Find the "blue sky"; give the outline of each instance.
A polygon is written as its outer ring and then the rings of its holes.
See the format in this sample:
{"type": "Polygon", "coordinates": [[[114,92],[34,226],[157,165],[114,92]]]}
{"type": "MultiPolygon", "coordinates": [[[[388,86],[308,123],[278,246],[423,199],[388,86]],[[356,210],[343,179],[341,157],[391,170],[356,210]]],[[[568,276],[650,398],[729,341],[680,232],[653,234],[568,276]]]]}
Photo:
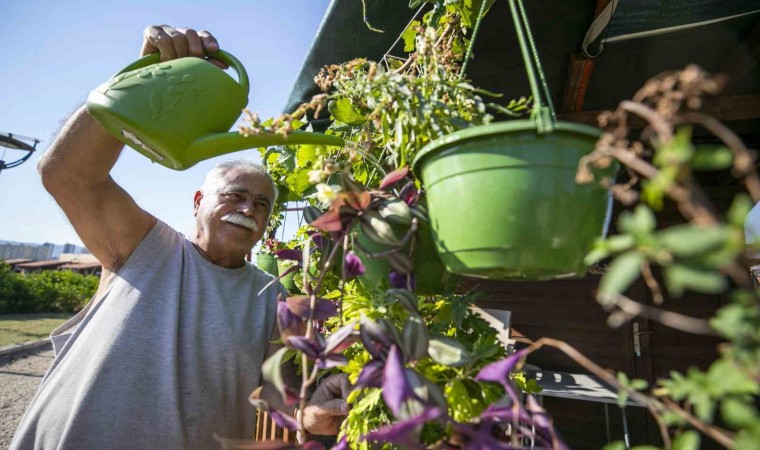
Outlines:
{"type": "MultiPolygon", "coordinates": [[[[0,172],[0,239],[26,242],[81,243],[64,215],[40,183],[35,166],[42,153],[47,150],[63,120],[85,100],[89,91],[138,57],[143,29],[150,24],[167,24],[208,30],[217,37],[221,47],[238,57],[245,66],[252,81],[248,108],[266,117],[280,113],[330,0],[224,0],[217,2],[190,0],[147,0],[115,1],[77,0],[3,1],[0,17],[5,53],[0,66],[0,132],[9,132],[41,139],[37,152],[24,165],[0,172]]],[[[183,172],[172,171],[152,162],[127,147],[111,173],[115,180],[128,191],[143,208],[188,235],[193,229],[192,199],[206,172],[219,161],[243,156],[258,159],[257,151],[242,151],[203,162],[183,172]]],[[[0,146],[0,157],[9,162],[22,156],[21,152],[8,150],[4,157],[0,146]]]]}

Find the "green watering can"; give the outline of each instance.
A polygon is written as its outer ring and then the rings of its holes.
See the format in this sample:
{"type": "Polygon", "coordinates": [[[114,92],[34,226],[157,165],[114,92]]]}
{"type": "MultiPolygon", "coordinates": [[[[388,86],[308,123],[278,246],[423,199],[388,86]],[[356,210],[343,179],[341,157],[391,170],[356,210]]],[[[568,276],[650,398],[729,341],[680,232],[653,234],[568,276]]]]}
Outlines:
{"type": "Polygon", "coordinates": [[[277,134],[263,134],[247,136],[228,131],[234,124],[247,104],[249,88],[248,75],[239,60],[227,52],[220,51],[212,56],[226,63],[237,72],[237,82],[220,68],[200,58],[186,57],[161,63],[158,52],[148,55],[132,63],[89,94],[86,107],[89,113],[111,134],[153,161],[171,169],[184,170],[204,160],[224,154],[246,149],[285,144],[343,145],[343,140],[335,136],[296,131],[287,137],[277,134]]]}

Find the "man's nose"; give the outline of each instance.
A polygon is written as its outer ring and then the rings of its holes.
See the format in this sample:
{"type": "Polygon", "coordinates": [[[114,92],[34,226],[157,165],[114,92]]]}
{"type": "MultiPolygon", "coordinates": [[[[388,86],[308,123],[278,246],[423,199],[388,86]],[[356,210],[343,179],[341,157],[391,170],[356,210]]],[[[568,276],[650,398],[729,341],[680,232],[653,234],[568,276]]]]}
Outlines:
{"type": "Polygon", "coordinates": [[[254,215],[255,209],[255,205],[254,200],[248,200],[243,202],[242,207],[241,213],[249,217],[253,217],[254,215]]]}

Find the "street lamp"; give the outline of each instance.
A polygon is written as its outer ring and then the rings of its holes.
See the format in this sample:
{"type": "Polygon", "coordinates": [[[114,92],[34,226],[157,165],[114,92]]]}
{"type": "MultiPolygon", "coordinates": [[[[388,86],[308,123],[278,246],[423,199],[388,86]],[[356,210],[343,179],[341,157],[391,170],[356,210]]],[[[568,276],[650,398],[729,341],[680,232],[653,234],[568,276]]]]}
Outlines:
{"type": "Polygon", "coordinates": [[[40,140],[33,138],[23,136],[15,135],[11,133],[0,133],[0,147],[4,148],[2,155],[0,158],[0,173],[4,169],[8,169],[16,167],[22,164],[30,158],[40,140]],[[19,150],[23,152],[27,152],[27,154],[18,159],[8,163],[5,162],[5,154],[8,149],[15,150],[19,150]],[[32,145],[24,141],[32,142],[32,145]]]}

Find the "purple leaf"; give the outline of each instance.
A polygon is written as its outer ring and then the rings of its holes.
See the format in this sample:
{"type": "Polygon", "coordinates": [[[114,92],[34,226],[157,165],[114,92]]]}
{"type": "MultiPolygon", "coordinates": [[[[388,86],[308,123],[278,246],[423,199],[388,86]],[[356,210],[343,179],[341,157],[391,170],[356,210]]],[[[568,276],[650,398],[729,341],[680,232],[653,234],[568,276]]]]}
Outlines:
{"type": "Polygon", "coordinates": [[[519,361],[527,354],[527,350],[521,350],[508,357],[494,363],[489,364],[481,369],[475,378],[476,381],[487,381],[496,382],[502,384],[508,391],[512,388],[509,380],[509,376],[516,366],[519,361]]]}
{"type": "Polygon", "coordinates": [[[317,361],[317,366],[321,369],[327,369],[344,366],[348,364],[346,357],[342,355],[325,355],[327,356],[320,357],[317,361]]]}
{"type": "Polygon", "coordinates": [[[383,190],[393,185],[407,176],[410,169],[406,166],[395,170],[385,176],[382,180],[380,184],[379,189],[383,190]]]}
{"type": "Polygon", "coordinates": [[[316,247],[320,250],[324,248],[327,238],[320,233],[316,231],[312,231],[308,233],[308,234],[311,239],[314,243],[316,247]]]}
{"type": "Polygon", "coordinates": [[[401,189],[400,193],[400,197],[407,205],[412,206],[415,204],[419,197],[419,192],[416,187],[412,180],[401,189]]]}
{"type": "MultiPolygon", "coordinates": [[[[289,310],[294,314],[301,318],[308,319],[310,310],[310,302],[311,300],[309,296],[292,296],[285,299],[289,310]]],[[[314,320],[321,321],[333,316],[338,313],[338,307],[333,302],[326,300],[317,298],[316,301],[314,315],[314,320]]]]}
{"type": "Polygon", "coordinates": [[[303,320],[291,312],[285,301],[278,301],[277,306],[277,323],[281,338],[285,341],[289,336],[298,335],[304,335],[305,328],[303,320]]]}
{"type": "Polygon", "coordinates": [[[510,443],[497,440],[492,434],[490,426],[484,426],[476,427],[470,424],[454,424],[456,434],[464,435],[464,438],[460,437],[456,440],[461,440],[465,442],[462,450],[507,450],[513,448],[510,443]]]}
{"type": "Polygon", "coordinates": [[[386,335],[382,327],[376,322],[371,319],[362,316],[360,330],[360,338],[367,351],[376,359],[384,359],[387,352],[392,344],[386,335]]]}
{"type": "Polygon", "coordinates": [[[330,449],[332,450],[350,450],[346,436],[344,436],[336,443],[337,444],[330,449]]]}
{"type": "Polygon", "coordinates": [[[315,220],[309,223],[313,227],[327,231],[334,232],[341,231],[343,228],[338,208],[332,208],[315,220]]]}
{"type": "Polygon", "coordinates": [[[394,444],[403,448],[422,448],[419,438],[419,431],[422,425],[430,421],[438,419],[443,415],[440,409],[436,408],[428,408],[418,415],[410,419],[397,422],[391,425],[379,428],[362,437],[363,440],[375,441],[394,444]]]}
{"type": "Polygon", "coordinates": [[[324,350],[325,354],[337,353],[343,351],[347,346],[341,345],[349,339],[354,332],[355,322],[352,322],[343,326],[334,332],[327,338],[324,350]]]}
{"type": "Polygon", "coordinates": [[[365,268],[359,256],[354,253],[353,251],[349,251],[345,256],[344,269],[346,277],[355,277],[361,275],[365,273],[365,268]]]}
{"type": "Polygon", "coordinates": [[[396,345],[392,345],[387,357],[383,373],[383,389],[382,394],[386,404],[395,416],[399,417],[402,413],[402,409],[406,401],[410,399],[419,400],[412,388],[405,374],[402,353],[396,345]]]}
{"type": "Polygon", "coordinates": [[[289,249],[278,250],[274,251],[276,258],[283,260],[301,261],[303,252],[301,250],[289,249]]]}
{"type": "Polygon", "coordinates": [[[390,284],[392,288],[401,289],[414,290],[415,284],[414,275],[413,273],[407,274],[401,274],[395,271],[391,271],[389,275],[390,284]]]}
{"type": "Polygon", "coordinates": [[[383,361],[375,360],[365,364],[354,386],[354,389],[367,388],[377,388],[382,386],[383,368],[383,361]]]}
{"type": "Polygon", "coordinates": [[[297,420],[293,417],[275,410],[270,410],[269,413],[272,419],[279,427],[294,430],[298,429],[298,425],[297,420]]]}
{"type": "Polygon", "coordinates": [[[303,336],[291,336],[286,340],[287,345],[303,353],[308,357],[312,359],[316,359],[320,355],[321,351],[317,344],[303,336]]]}

